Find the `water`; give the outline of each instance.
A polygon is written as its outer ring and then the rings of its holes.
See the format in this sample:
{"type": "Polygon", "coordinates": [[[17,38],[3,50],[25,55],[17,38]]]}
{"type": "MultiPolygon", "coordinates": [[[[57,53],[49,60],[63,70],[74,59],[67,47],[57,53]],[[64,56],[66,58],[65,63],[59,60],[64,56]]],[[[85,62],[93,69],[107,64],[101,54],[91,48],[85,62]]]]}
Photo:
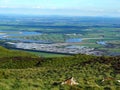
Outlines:
{"type": "Polygon", "coordinates": [[[72,39],[67,39],[66,41],[67,43],[71,43],[82,42],[82,39],[80,38],[70,38],[72,39]]]}
{"type": "Polygon", "coordinates": [[[33,32],[23,31],[25,32],[20,32],[16,34],[10,34],[10,36],[24,36],[37,35],[41,35],[41,33],[33,32]]]}
{"type": "MultiPolygon", "coordinates": [[[[1,29],[0,34],[1,32],[0,37],[2,39],[11,40],[18,41],[16,40],[23,42],[21,41],[26,42],[47,42],[48,44],[48,41],[43,41],[37,40],[39,41],[31,40],[20,39],[19,36],[27,36],[38,35],[42,35],[42,33],[37,32],[35,32],[31,31],[33,32],[29,31],[2,31],[1,29]],[[17,38],[17,36],[18,36],[18,37],[17,38]],[[16,38],[13,38],[14,37],[16,38]]],[[[69,43],[73,43],[80,42],[83,40],[79,38],[69,38],[71,39],[67,39],[66,42],[69,43]]],[[[50,41],[50,43],[51,43],[51,42],[50,41]]]]}
{"type": "Polygon", "coordinates": [[[104,45],[106,45],[106,42],[104,41],[97,41],[97,44],[104,45]]]}
{"type": "Polygon", "coordinates": [[[28,38],[28,40],[17,38],[17,35],[18,37],[21,36],[27,36],[38,35],[42,35],[42,33],[36,32],[22,31],[2,31],[1,29],[0,34],[0,39],[12,40],[15,41],[28,42],[32,42],[45,43],[45,42],[48,43],[50,43],[45,41],[40,40],[36,41],[37,40],[29,40],[28,38]],[[12,38],[15,36],[16,38],[12,38]]]}
{"type": "Polygon", "coordinates": [[[42,40],[35,40],[25,39],[13,38],[6,38],[6,40],[10,40],[20,42],[33,43],[53,43],[48,41],[42,40]]]}
{"type": "Polygon", "coordinates": [[[1,34],[0,37],[2,35],[3,36],[7,36],[5,35],[12,36],[23,36],[36,35],[41,35],[42,33],[35,32],[27,31],[20,31],[22,32],[18,31],[0,31],[0,33],[4,33],[6,35],[1,34]]]}
{"type": "Polygon", "coordinates": [[[72,46],[68,46],[65,48],[72,49],[81,49],[86,47],[84,46],[83,46],[71,45],[72,46]]]}

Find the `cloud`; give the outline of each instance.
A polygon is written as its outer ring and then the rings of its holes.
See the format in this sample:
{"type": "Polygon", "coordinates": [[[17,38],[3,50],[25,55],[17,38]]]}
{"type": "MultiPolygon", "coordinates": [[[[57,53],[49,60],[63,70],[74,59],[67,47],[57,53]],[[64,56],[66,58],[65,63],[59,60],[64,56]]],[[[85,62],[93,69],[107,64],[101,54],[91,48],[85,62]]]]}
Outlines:
{"type": "Polygon", "coordinates": [[[0,0],[0,3],[7,3],[11,2],[11,0],[0,0]]]}
{"type": "Polygon", "coordinates": [[[61,8],[53,7],[49,7],[37,6],[32,6],[34,7],[29,7],[27,8],[38,9],[49,9],[54,10],[59,9],[61,8]]]}
{"type": "Polygon", "coordinates": [[[29,7],[27,8],[38,9],[44,9],[44,7],[40,6],[31,6],[33,7],[29,7]]]}
{"type": "Polygon", "coordinates": [[[7,5],[12,1],[10,0],[0,0],[0,8],[11,8],[7,5]]]}
{"type": "Polygon", "coordinates": [[[120,13],[120,10],[117,10],[118,13],[120,13]]]}
{"type": "Polygon", "coordinates": [[[17,9],[22,8],[24,7],[13,6],[1,5],[0,8],[5,9],[15,9],[16,8],[17,9]]]}
{"type": "Polygon", "coordinates": [[[9,8],[11,7],[5,6],[0,6],[0,8],[9,8]]]}

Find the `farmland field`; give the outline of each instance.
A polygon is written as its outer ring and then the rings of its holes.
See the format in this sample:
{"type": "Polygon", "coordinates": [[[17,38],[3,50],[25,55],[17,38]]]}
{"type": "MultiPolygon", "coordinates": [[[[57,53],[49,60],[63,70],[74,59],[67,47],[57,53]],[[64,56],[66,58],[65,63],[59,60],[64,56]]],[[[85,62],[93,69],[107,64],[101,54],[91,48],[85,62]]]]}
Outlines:
{"type": "Polygon", "coordinates": [[[6,42],[10,41],[11,42],[20,42],[39,43],[68,43],[71,45],[84,46],[92,48],[95,48],[95,50],[104,52],[104,55],[119,55],[120,53],[120,28],[119,24],[120,18],[113,18],[95,17],[72,17],[54,16],[56,17],[50,16],[33,16],[35,17],[27,16],[1,16],[0,19],[0,37],[1,41],[3,40],[6,42]],[[81,40],[76,40],[79,39],[81,40]]]}

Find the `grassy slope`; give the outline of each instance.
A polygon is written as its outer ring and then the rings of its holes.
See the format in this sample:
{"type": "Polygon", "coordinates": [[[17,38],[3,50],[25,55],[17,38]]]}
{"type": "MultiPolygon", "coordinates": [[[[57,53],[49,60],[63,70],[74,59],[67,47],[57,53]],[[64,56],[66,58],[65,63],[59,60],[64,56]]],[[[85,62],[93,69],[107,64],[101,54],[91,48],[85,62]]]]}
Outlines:
{"type": "Polygon", "coordinates": [[[59,54],[52,53],[40,52],[28,51],[26,52],[28,52],[38,56],[45,57],[64,57],[69,55],[59,54]]]}
{"type": "Polygon", "coordinates": [[[101,82],[101,80],[105,77],[112,77],[117,80],[118,79],[120,79],[120,69],[119,65],[120,61],[120,57],[99,57],[84,55],[79,55],[67,57],[49,58],[39,58],[35,56],[28,53],[16,51],[10,51],[1,47],[0,48],[0,68],[1,66],[0,73],[0,90],[112,90],[119,90],[120,83],[116,82],[115,80],[111,81],[101,82]],[[65,85],[64,86],[60,85],[53,85],[53,83],[58,83],[72,76],[75,77],[77,81],[80,84],[77,86],[72,86],[72,87],[65,85]]]}

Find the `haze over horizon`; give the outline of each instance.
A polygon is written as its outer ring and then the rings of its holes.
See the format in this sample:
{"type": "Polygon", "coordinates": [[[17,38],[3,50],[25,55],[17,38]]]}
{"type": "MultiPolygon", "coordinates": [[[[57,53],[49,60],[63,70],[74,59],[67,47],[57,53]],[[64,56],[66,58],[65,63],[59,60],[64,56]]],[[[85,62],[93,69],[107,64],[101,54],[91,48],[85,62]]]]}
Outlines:
{"type": "Polygon", "coordinates": [[[78,16],[105,16],[120,17],[120,0],[89,0],[0,0],[0,14],[14,14],[33,15],[61,15],[78,16]]]}

